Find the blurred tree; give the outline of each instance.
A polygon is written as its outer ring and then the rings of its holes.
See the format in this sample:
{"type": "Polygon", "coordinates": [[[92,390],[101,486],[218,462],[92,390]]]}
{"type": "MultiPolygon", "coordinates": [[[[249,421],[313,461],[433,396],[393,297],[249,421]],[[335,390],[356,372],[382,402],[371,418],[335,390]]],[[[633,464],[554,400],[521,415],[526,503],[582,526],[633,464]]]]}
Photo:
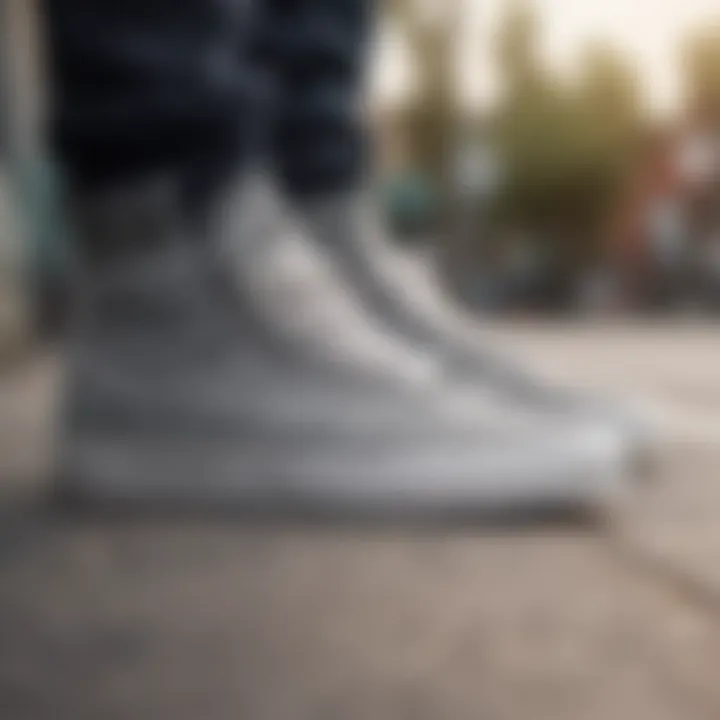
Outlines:
{"type": "Polygon", "coordinates": [[[543,80],[543,73],[539,50],[539,46],[541,26],[540,19],[533,6],[523,0],[514,0],[508,4],[500,25],[495,48],[498,64],[502,72],[505,98],[518,98],[532,91],[534,85],[543,80]]]}
{"type": "MultiPolygon", "coordinates": [[[[493,207],[493,216],[505,231],[497,237],[519,237],[534,244],[531,253],[554,265],[560,285],[600,257],[617,195],[622,192],[644,129],[644,114],[640,85],[628,60],[614,48],[600,43],[589,44],[580,56],[573,81],[557,76],[544,65],[541,50],[542,20],[531,0],[508,0],[496,36],[495,53],[502,93],[493,117],[469,118],[460,114],[456,97],[455,50],[466,6],[461,0],[439,3],[433,0],[386,0],[386,9],[408,45],[416,81],[416,94],[406,113],[404,125],[412,167],[447,198],[449,175],[461,127],[466,141],[494,142],[501,165],[503,182],[493,207]]],[[[463,263],[481,267],[490,256],[502,257],[502,249],[488,248],[488,225],[484,220],[471,237],[449,243],[463,263]]]]}
{"type": "Polygon", "coordinates": [[[720,22],[693,33],[686,41],[682,51],[682,62],[688,111],[694,120],[720,128],[720,22]]]}
{"type": "Polygon", "coordinates": [[[612,206],[623,186],[632,161],[632,151],[641,133],[643,113],[639,87],[629,63],[612,48],[597,44],[589,46],[583,53],[576,82],[563,82],[544,67],[539,54],[541,24],[532,7],[526,2],[514,2],[509,6],[500,29],[496,51],[504,92],[494,123],[494,130],[505,165],[505,181],[498,208],[503,224],[519,230],[538,244],[542,255],[552,260],[561,282],[577,275],[578,270],[597,259],[600,253],[612,206]]]}
{"type": "Polygon", "coordinates": [[[631,65],[616,49],[604,44],[595,43],[588,46],[581,59],[579,82],[575,92],[576,111],[581,137],[577,161],[579,166],[578,179],[584,189],[585,201],[578,204],[578,211],[584,213],[584,218],[575,218],[579,222],[585,221],[592,233],[591,240],[602,243],[620,193],[624,193],[647,131],[644,103],[640,83],[631,65]]]}
{"type": "Polygon", "coordinates": [[[448,165],[453,146],[457,112],[455,93],[455,58],[454,51],[461,21],[463,4],[458,0],[445,0],[441,3],[418,0],[387,0],[387,9],[391,18],[402,33],[409,49],[416,81],[416,93],[403,119],[409,150],[416,170],[426,176],[441,194],[447,186],[448,165]]]}

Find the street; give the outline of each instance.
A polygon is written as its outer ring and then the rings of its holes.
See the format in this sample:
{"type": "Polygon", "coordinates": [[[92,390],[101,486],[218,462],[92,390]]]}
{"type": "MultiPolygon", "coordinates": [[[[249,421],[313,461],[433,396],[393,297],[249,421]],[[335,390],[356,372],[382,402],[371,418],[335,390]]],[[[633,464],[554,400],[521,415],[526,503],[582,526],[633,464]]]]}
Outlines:
{"type": "Polygon", "coordinates": [[[61,370],[57,354],[49,354],[0,381],[0,718],[11,720],[185,720],[264,719],[433,720],[690,720],[720,717],[720,529],[720,334],[713,326],[679,325],[583,327],[518,325],[493,327],[492,336],[548,375],[625,399],[652,413],[666,439],[659,476],[608,526],[472,527],[379,527],[239,522],[230,517],[77,517],[59,513],[45,502],[52,429],[49,419],[61,370]]]}

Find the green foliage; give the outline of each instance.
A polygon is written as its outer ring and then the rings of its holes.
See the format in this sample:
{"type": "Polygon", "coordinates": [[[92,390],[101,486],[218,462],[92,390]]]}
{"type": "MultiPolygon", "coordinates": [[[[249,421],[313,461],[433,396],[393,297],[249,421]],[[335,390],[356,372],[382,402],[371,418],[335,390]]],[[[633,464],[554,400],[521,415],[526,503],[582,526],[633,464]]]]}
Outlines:
{"type": "MultiPolygon", "coordinates": [[[[500,104],[490,123],[486,117],[477,126],[479,135],[491,134],[503,166],[504,183],[494,212],[504,227],[533,237],[561,263],[573,269],[598,254],[614,203],[625,184],[638,143],[644,132],[642,97],[632,67],[614,48],[599,44],[589,45],[578,63],[575,80],[560,79],[543,66],[541,55],[542,23],[531,2],[523,0],[508,1],[494,47],[504,93],[500,104]]],[[[462,3],[447,1],[431,22],[425,21],[415,0],[388,0],[388,8],[407,39],[420,89],[405,118],[413,167],[423,173],[437,187],[447,187],[446,175],[459,127],[466,123],[459,116],[454,97],[454,41],[462,15],[462,3]]],[[[485,240],[477,238],[479,258],[485,240]]]]}
{"type": "Polygon", "coordinates": [[[686,41],[682,53],[682,61],[688,108],[693,118],[706,122],[715,127],[720,127],[720,21],[692,34],[686,41]]]}
{"type": "Polygon", "coordinates": [[[407,110],[403,119],[406,138],[413,160],[414,167],[425,175],[437,187],[442,189],[446,184],[448,158],[452,150],[453,130],[458,117],[454,96],[453,50],[461,15],[461,3],[456,0],[444,0],[444,4],[437,7],[430,18],[426,17],[422,7],[416,0],[388,0],[387,7],[391,17],[404,36],[411,54],[417,81],[417,93],[412,104],[407,110]]]}
{"type": "Polygon", "coordinates": [[[507,93],[516,96],[528,91],[541,79],[539,54],[540,20],[532,5],[521,0],[509,2],[499,31],[495,49],[498,63],[502,69],[507,93]]]}
{"type": "Polygon", "coordinates": [[[505,224],[528,231],[544,244],[556,261],[571,271],[598,256],[615,200],[625,184],[637,144],[643,133],[642,104],[634,74],[622,57],[609,46],[591,45],[582,57],[576,82],[562,82],[544,69],[537,55],[540,26],[526,5],[514,4],[506,15],[498,44],[498,61],[502,72],[505,95],[495,117],[494,132],[505,164],[506,182],[500,198],[500,212],[505,224]]]}

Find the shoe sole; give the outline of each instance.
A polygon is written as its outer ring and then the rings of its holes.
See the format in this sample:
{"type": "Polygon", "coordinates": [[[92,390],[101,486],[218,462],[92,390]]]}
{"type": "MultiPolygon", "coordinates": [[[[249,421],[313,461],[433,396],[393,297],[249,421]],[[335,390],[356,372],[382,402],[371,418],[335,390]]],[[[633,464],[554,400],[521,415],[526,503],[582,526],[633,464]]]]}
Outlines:
{"type": "Polygon", "coordinates": [[[369,450],[358,443],[313,448],[260,441],[202,441],[182,442],[163,440],[94,438],[74,443],[64,452],[56,489],[61,496],[85,503],[211,507],[314,509],[341,512],[465,512],[496,513],[573,508],[603,513],[621,503],[627,488],[625,469],[616,457],[599,447],[594,450],[567,448],[566,452],[551,456],[513,454],[488,447],[472,449],[465,444],[439,452],[422,445],[408,443],[407,452],[398,452],[397,442],[369,450]]]}

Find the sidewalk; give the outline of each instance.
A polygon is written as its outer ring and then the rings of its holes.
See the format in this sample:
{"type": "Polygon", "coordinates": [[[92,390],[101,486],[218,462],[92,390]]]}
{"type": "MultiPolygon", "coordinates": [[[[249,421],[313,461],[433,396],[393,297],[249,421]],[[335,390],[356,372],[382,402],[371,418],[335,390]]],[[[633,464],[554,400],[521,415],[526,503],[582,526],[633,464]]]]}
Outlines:
{"type": "MultiPolygon", "coordinates": [[[[630,511],[613,533],[564,527],[502,533],[467,527],[446,532],[407,528],[386,529],[243,525],[199,519],[68,519],[31,506],[3,516],[0,562],[0,704],[12,720],[78,720],[111,717],[131,720],[260,719],[424,720],[712,720],[720,716],[718,617],[715,610],[666,567],[711,585],[720,577],[720,446],[701,428],[720,417],[720,342],[713,328],[646,330],[607,329],[569,333],[563,329],[501,328],[500,334],[533,361],[592,386],[645,396],[666,409],[665,422],[672,435],[663,471],[665,485],[630,511]]],[[[58,360],[46,357],[12,382],[0,381],[1,468],[22,468],[40,493],[51,427],[46,418],[60,370],[58,360]]]]}

